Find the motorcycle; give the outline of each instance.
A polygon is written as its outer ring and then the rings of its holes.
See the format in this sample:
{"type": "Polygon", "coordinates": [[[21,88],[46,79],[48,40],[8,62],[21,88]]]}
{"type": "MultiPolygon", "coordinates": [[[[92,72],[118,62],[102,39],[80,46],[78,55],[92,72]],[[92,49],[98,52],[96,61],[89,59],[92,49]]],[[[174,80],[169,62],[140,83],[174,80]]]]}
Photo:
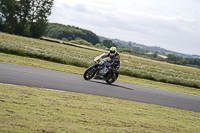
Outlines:
{"type": "Polygon", "coordinates": [[[85,71],[83,76],[85,80],[89,80],[93,78],[97,80],[105,80],[108,84],[112,84],[113,83],[117,80],[118,76],[118,71],[117,71],[121,65],[122,64],[120,61],[120,65],[114,70],[112,69],[110,65],[112,63],[107,59],[102,59],[102,57],[106,54],[104,53],[101,55],[97,56],[94,60],[94,65],[89,67],[86,71],[85,71]]]}

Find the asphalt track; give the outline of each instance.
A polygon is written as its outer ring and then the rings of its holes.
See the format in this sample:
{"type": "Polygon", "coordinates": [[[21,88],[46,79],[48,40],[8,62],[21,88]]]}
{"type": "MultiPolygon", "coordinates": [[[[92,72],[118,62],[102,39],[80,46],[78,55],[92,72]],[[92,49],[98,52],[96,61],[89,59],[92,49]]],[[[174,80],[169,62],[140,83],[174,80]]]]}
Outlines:
{"type": "Polygon", "coordinates": [[[134,101],[159,105],[164,106],[185,110],[193,111],[196,112],[200,112],[200,96],[197,96],[180,93],[169,91],[163,90],[147,87],[120,82],[116,82],[112,85],[105,84],[105,81],[97,80],[92,80],[88,81],[84,80],[82,75],[79,75],[61,72],[32,67],[8,63],[0,62],[0,83],[20,85],[30,86],[44,88],[59,90],[74,92],[90,94],[111,97],[134,101]]]}

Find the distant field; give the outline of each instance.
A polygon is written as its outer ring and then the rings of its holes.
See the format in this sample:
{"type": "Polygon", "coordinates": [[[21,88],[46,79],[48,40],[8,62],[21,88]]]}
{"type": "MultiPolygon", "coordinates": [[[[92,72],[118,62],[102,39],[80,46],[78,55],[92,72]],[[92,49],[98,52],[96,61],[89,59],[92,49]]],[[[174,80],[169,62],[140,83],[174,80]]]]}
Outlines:
{"type": "MultiPolygon", "coordinates": [[[[67,64],[83,67],[87,67],[93,64],[93,60],[95,56],[99,55],[104,52],[108,52],[106,50],[98,49],[90,47],[84,46],[80,46],[76,44],[71,44],[67,45],[56,43],[46,41],[37,39],[33,39],[29,38],[6,34],[4,33],[0,33],[0,52],[8,53],[13,54],[38,58],[51,61],[67,64]]],[[[123,64],[119,70],[120,74],[141,78],[154,80],[157,81],[176,84],[180,85],[193,87],[200,88],[200,69],[196,68],[183,66],[161,62],[143,58],[125,54],[121,54],[121,61],[123,64]]]]}

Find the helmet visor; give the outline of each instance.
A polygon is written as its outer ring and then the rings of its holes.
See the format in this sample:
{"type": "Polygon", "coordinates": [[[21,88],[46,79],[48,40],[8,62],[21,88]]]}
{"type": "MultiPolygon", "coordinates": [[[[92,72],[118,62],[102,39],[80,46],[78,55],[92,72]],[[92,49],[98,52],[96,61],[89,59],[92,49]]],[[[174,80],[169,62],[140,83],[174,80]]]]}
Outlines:
{"type": "Polygon", "coordinates": [[[116,52],[114,51],[110,51],[111,54],[114,54],[116,52]]]}

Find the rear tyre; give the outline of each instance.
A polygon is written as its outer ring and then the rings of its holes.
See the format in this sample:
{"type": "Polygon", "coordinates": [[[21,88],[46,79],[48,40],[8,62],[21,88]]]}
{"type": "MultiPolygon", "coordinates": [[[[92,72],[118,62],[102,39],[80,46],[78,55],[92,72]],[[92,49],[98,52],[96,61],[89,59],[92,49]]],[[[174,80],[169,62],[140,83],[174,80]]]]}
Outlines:
{"type": "Polygon", "coordinates": [[[117,79],[118,77],[118,72],[116,70],[115,74],[109,74],[107,79],[106,80],[107,83],[110,84],[114,83],[117,79]]]}
{"type": "Polygon", "coordinates": [[[85,72],[83,76],[85,80],[89,80],[93,78],[95,74],[96,71],[92,68],[90,68],[92,67],[88,68],[85,72]]]}

